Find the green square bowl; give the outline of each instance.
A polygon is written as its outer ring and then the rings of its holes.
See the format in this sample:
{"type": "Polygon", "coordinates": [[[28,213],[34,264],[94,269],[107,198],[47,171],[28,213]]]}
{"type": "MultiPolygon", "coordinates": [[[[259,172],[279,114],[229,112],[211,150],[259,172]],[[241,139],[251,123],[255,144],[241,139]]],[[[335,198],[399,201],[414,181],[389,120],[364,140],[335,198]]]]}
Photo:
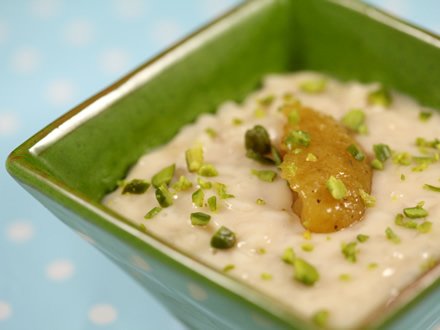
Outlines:
{"type": "MultiPolygon", "coordinates": [[[[125,218],[101,204],[103,196],[114,189],[117,182],[143,153],[170,140],[182,126],[194,120],[202,112],[213,112],[223,100],[241,100],[259,85],[265,74],[303,70],[313,70],[326,73],[343,80],[378,81],[412,96],[425,105],[440,108],[440,39],[436,36],[412,26],[358,1],[338,0],[253,0],[245,3],[124,77],[110,87],[94,96],[43,129],[12,152],[7,161],[8,170],[22,186],[71,228],[88,238],[90,242],[136,279],[191,329],[314,329],[313,324],[244,284],[218,272],[182,253],[174,250],[163,240],[141,231],[125,218]]],[[[378,311],[360,323],[359,328],[403,328],[428,327],[426,312],[439,314],[440,270],[438,265],[421,277],[390,304],[378,307],[378,311]]]]}

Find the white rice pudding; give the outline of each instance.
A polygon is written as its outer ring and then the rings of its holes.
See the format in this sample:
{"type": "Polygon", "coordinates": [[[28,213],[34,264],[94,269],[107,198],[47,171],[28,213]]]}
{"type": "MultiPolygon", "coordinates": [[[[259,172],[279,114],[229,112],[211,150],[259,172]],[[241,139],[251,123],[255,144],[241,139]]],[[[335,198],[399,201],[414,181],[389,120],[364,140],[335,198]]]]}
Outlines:
{"type": "MultiPolygon", "coordinates": [[[[229,265],[235,265],[227,273],[246,282],[306,317],[312,317],[318,310],[329,310],[328,325],[338,328],[352,328],[382,304],[390,300],[422,273],[425,268],[440,258],[440,193],[422,188],[424,184],[439,186],[440,174],[438,162],[431,164],[423,171],[414,171],[415,164],[407,166],[397,164],[390,159],[385,164],[385,170],[373,172],[372,194],[377,201],[374,207],[368,208],[362,221],[346,229],[329,234],[312,234],[308,237],[297,216],[291,211],[292,193],[285,181],[278,176],[273,182],[263,182],[251,173],[252,169],[277,169],[273,166],[263,165],[245,156],[244,133],[258,124],[265,127],[275,145],[279,144],[286,118],[278,111],[285,93],[291,93],[305,105],[339,119],[352,108],[364,109],[369,134],[357,136],[358,142],[370,153],[374,144],[385,143],[394,151],[421,155],[414,139],[421,137],[430,140],[437,138],[440,118],[436,113],[427,121],[419,120],[419,112],[427,110],[408,97],[392,92],[393,102],[389,108],[367,104],[367,94],[378,88],[377,84],[363,85],[355,82],[343,83],[327,78],[327,87],[322,93],[312,94],[301,91],[300,83],[323,77],[315,73],[304,72],[295,74],[267,76],[262,89],[253,93],[241,104],[225,102],[215,114],[202,114],[195,123],[183,128],[170,143],[143,156],[131,170],[126,179],[149,179],[163,168],[175,163],[176,171],[171,185],[183,174],[194,184],[192,188],[174,194],[173,205],[164,209],[150,220],[144,219],[145,214],[158,204],[152,186],[144,194],[121,194],[121,187],[103,200],[107,206],[167,241],[175,247],[220,270],[229,265]],[[184,152],[197,143],[202,143],[205,163],[214,164],[219,176],[202,178],[206,181],[223,183],[234,198],[218,199],[218,212],[211,212],[207,206],[197,208],[192,202],[192,193],[198,189],[197,181],[198,175],[188,172],[184,152]],[[312,286],[307,286],[293,279],[293,267],[282,261],[281,256],[287,247],[292,247],[297,255],[317,268],[321,278],[312,286]],[[428,218],[413,220],[417,222],[431,221],[432,227],[428,233],[395,225],[395,216],[405,208],[414,206],[422,201],[429,214],[428,218]],[[221,225],[236,233],[237,241],[233,248],[215,251],[209,244],[212,236],[221,225]],[[341,244],[355,241],[358,234],[369,235],[365,243],[357,242],[357,263],[349,262],[341,252],[341,244]],[[203,212],[213,216],[207,226],[192,226],[190,219],[191,212],[203,212]],[[258,111],[258,100],[272,94],[275,98],[263,117],[258,111]],[[396,243],[385,236],[386,227],[391,228],[402,242],[396,243]],[[207,127],[216,131],[217,136],[213,137],[206,132],[207,127]],[[307,251],[303,244],[313,245],[313,251],[307,251]],[[261,198],[265,204],[255,202],[261,198]]],[[[205,189],[205,201],[216,193],[214,189],[205,189]]]]}

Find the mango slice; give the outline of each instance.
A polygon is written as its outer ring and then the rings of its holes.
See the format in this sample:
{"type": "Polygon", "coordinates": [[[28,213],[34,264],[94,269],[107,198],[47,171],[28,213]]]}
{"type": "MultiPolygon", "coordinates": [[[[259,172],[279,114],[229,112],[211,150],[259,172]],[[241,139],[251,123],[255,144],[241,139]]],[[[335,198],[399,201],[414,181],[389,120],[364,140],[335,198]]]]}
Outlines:
{"type": "Polygon", "coordinates": [[[332,117],[303,106],[298,101],[284,106],[282,110],[288,119],[284,129],[284,135],[280,147],[283,157],[283,161],[281,165],[281,175],[288,183],[294,195],[293,211],[298,215],[303,226],[311,232],[324,233],[337,231],[347,227],[362,219],[365,211],[365,206],[360,194],[360,190],[371,193],[372,172],[368,158],[360,145],[353,137],[348,130],[332,117]],[[331,181],[341,181],[346,188],[342,197],[330,192],[328,180],[332,177],[331,181]],[[356,149],[366,157],[355,157],[348,150],[351,145],[351,150],[356,149]]]}

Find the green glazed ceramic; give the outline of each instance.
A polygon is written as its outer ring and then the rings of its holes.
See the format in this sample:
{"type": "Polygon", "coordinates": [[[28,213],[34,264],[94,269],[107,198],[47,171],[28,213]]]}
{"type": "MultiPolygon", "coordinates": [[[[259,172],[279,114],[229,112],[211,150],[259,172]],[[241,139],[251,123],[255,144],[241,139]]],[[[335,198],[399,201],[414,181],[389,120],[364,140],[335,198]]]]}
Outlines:
{"type": "MultiPolygon", "coordinates": [[[[94,96],[46,127],[15,150],[7,160],[8,170],[29,192],[71,228],[85,236],[95,246],[129,273],[191,329],[314,329],[312,324],[247,286],[212,269],[171,248],[163,241],[134,227],[130,222],[100,204],[103,196],[114,189],[118,180],[123,178],[128,169],[143,153],[168,141],[181,126],[192,121],[202,112],[213,112],[223,100],[240,100],[259,85],[263,76],[268,73],[307,70],[321,71],[343,80],[378,81],[412,96],[425,105],[440,108],[440,38],[357,1],[342,0],[256,0],[247,2],[129,74],[107,89],[94,96]]],[[[428,327],[424,312],[439,313],[440,269],[438,265],[423,276],[392,303],[379,308],[377,312],[359,324],[359,328],[410,329],[428,327]]]]}

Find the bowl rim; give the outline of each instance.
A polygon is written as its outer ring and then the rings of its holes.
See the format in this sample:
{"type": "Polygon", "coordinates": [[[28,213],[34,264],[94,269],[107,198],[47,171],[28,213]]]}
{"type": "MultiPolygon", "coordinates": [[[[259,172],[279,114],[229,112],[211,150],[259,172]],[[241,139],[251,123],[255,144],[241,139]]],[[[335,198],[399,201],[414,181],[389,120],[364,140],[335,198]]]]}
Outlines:
{"type": "MultiPolygon", "coordinates": [[[[62,185],[59,180],[44,173],[29,159],[38,155],[76,128],[108,108],[112,104],[153,78],[168,66],[207,40],[213,38],[231,24],[272,0],[246,0],[182,39],[149,60],[141,64],[118,80],[84,101],[46,126],[15,149],[8,157],[6,161],[7,170],[16,180],[41,192],[64,206],[69,206],[74,212],[80,210],[90,212],[90,221],[94,220],[95,225],[117,237],[125,234],[137,239],[159,253],[159,258],[163,255],[171,260],[178,266],[183,267],[206,279],[226,292],[237,296],[245,300],[250,304],[268,312],[274,317],[292,325],[302,324],[308,328],[315,328],[304,316],[239,280],[228,276],[181,251],[176,250],[168,243],[150,233],[142,232],[133,222],[103,205],[95,202],[86,196],[62,185]]],[[[440,261],[435,266],[422,274],[408,286],[391,302],[379,307],[370,315],[359,323],[359,327],[382,327],[394,321],[400,315],[423,299],[427,293],[440,287],[440,261]]],[[[325,0],[361,14],[440,49],[440,37],[435,33],[407,22],[371,5],[355,0],[325,0]]]]}

